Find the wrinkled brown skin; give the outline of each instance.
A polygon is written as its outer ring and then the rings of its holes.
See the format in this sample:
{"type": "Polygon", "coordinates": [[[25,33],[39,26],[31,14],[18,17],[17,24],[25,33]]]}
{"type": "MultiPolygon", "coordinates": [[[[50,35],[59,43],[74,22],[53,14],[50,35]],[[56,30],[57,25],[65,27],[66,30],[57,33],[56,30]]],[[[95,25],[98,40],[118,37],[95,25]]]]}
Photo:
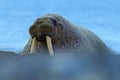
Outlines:
{"type": "MultiPolygon", "coordinates": [[[[31,27],[30,26],[29,32],[31,36],[31,37],[38,33],[43,31],[44,32],[48,33],[52,39],[52,43],[54,52],[56,54],[61,53],[59,54],[69,53],[67,54],[71,53],[76,54],[91,55],[95,55],[94,54],[96,55],[107,54],[109,53],[109,49],[108,48],[100,38],[95,35],[95,34],[88,30],[82,27],[78,26],[75,25],[71,23],[62,17],[58,15],[54,14],[50,14],[46,15],[42,17],[37,19],[31,27]],[[48,28],[44,29],[38,28],[41,24],[41,22],[45,22],[47,26],[48,25],[52,27],[51,29],[46,29],[48,28]],[[52,19],[54,20],[51,20],[52,19]]],[[[47,54],[49,55],[47,47],[45,42],[38,42],[38,45],[36,51],[37,54],[47,54]]],[[[28,54],[30,53],[30,49],[32,40],[32,37],[25,46],[22,52],[20,53],[23,55],[28,54]]]]}

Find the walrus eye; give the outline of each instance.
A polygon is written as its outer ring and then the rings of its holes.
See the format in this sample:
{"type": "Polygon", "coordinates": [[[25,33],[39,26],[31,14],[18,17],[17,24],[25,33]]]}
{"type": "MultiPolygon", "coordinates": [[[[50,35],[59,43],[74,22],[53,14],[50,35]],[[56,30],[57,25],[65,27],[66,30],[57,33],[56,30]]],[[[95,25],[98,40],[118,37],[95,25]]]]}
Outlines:
{"type": "Polygon", "coordinates": [[[52,21],[55,26],[57,22],[56,20],[51,18],[52,21]]]}
{"type": "Polygon", "coordinates": [[[38,21],[37,20],[36,24],[40,24],[42,22],[38,21]]]}

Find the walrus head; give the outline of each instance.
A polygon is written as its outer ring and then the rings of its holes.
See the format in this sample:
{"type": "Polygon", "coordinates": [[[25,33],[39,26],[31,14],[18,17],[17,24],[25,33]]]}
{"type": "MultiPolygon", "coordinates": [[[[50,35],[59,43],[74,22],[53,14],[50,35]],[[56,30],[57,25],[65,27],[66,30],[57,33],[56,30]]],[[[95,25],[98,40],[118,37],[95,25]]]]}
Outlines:
{"type": "MultiPolygon", "coordinates": [[[[71,40],[79,39],[80,38],[74,38],[76,39],[72,38],[72,37],[74,33],[71,32],[74,32],[70,30],[73,30],[70,23],[66,20],[60,16],[53,14],[49,14],[47,15],[37,19],[34,23],[29,29],[29,32],[32,39],[31,47],[30,52],[31,54],[37,52],[35,51],[39,52],[40,50],[39,48],[37,51],[37,47],[38,49],[40,43],[40,47],[42,44],[42,47],[47,48],[51,56],[52,55],[53,55],[55,50],[58,49],[62,51],[64,49],[62,48],[67,48],[71,46],[73,42],[71,40]],[[53,49],[54,46],[54,51],[53,49]],[[72,39],[70,40],[68,39],[72,39]]],[[[75,40],[74,42],[76,42],[75,40]]]]}
{"type": "Polygon", "coordinates": [[[46,17],[42,18],[40,18],[36,20],[34,24],[30,27],[29,32],[32,38],[32,43],[30,53],[34,53],[37,47],[37,43],[38,41],[42,43],[48,43],[45,45],[47,45],[50,55],[53,55],[55,53],[53,51],[51,38],[54,36],[54,28],[56,25],[57,24],[55,19],[46,17]]]}

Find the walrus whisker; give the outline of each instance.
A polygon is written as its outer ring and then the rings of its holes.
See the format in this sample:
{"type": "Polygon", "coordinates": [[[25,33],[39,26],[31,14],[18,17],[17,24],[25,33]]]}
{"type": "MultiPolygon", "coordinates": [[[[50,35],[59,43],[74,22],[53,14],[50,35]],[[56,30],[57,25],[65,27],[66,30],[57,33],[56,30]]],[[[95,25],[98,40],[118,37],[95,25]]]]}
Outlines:
{"type": "Polygon", "coordinates": [[[53,50],[52,45],[51,37],[47,36],[46,35],[46,39],[48,50],[51,56],[55,55],[54,54],[53,50]]]}
{"type": "Polygon", "coordinates": [[[32,46],[31,44],[30,54],[34,53],[36,51],[37,43],[36,37],[35,36],[32,40],[32,46]]]}

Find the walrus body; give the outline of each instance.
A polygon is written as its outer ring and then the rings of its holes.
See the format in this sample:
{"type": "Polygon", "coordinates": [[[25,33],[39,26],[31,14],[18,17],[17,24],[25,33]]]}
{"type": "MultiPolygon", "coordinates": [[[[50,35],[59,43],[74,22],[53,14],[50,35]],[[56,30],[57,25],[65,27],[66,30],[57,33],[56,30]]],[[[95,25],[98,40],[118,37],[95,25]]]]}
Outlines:
{"type": "Polygon", "coordinates": [[[22,55],[29,54],[31,54],[31,47],[33,46],[35,50],[32,53],[43,54],[49,54],[49,51],[47,47],[46,38],[48,38],[44,36],[49,36],[51,38],[52,46],[54,53],[54,54],[61,53],[71,53],[75,54],[92,55],[107,54],[109,53],[109,49],[108,48],[100,38],[95,35],[95,34],[88,30],[82,27],[78,26],[75,25],[71,23],[62,17],[54,14],[49,14],[37,19],[31,27],[30,26],[29,32],[31,36],[31,37],[25,47],[23,51],[22,50],[22,55]],[[32,42],[36,40],[37,41],[34,45],[35,45],[35,48],[33,45],[32,42]],[[32,39],[35,37],[37,39],[32,39]]]}

